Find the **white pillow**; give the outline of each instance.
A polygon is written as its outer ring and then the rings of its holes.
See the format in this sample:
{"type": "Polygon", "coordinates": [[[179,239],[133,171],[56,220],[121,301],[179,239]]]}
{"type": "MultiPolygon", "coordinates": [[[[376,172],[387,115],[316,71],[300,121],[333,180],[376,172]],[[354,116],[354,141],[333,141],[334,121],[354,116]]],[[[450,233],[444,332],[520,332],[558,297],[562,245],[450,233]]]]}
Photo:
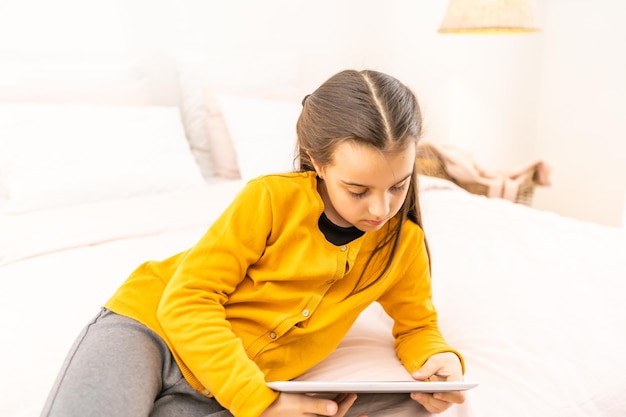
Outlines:
{"type": "Polygon", "coordinates": [[[209,89],[204,89],[204,102],[206,134],[206,141],[211,151],[210,156],[216,175],[223,178],[232,179],[236,179],[241,178],[235,148],[219,104],[216,99],[215,95],[209,89]]]}
{"type": "Polygon", "coordinates": [[[95,60],[85,59],[76,60],[54,59],[48,56],[44,59],[33,57],[23,60],[5,59],[0,59],[0,86],[7,87],[38,89],[42,88],[69,89],[114,86],[136,81],[139,73],[139,62],[135,59],[126,60],[104,59],[95,60]]]}
{"type": "Polygon", "coordinates": [[[53,207],[67,206],[186,188],[203,184],[203,179],[188,147],[177,107],[124,107],[99,105],[57,104],[0,104],[0,213],[17,213],[53,207]]]}
{"type": "Polygon", "coordinates": [[[149,82],[145,79],[141,79],[113,85],[99,85],[89,86],[85,85],[65,86],[34,86],[12,85],[0,85],[0,102],[7,103],[54,103],[58,104],[65,103],[120,105],[128,106],[135,105],[146,106],[152,104],[149,82]]]}
{"type": "Polygon", "coordinates": [[[260,98],[244,97],[229,95],[217,95],[216,100],[222,111],[223,116],[235,150],[241,178],[247,180],[266,174],[293,171],[294,167],[296,144],[296,124],[302,108],[300,102],[260,98]]]}
{"type": "Polygon", "coordinates": [[[220,111],[214,104],[215,94],[244,95],[274,99],[300,96],[295,87],[298,79],[299,51],[283,51],[276,53],[247,49],[229,48],[225,50],[216,50],[207,55],[201,56],[194,52],[184,51],[177,52],[177,68],[180,93],[180,104],[187,136],[193,152],[205,178],[217,175],[226,178],[240,178],[229,136],[224,138],[220,111]]]}

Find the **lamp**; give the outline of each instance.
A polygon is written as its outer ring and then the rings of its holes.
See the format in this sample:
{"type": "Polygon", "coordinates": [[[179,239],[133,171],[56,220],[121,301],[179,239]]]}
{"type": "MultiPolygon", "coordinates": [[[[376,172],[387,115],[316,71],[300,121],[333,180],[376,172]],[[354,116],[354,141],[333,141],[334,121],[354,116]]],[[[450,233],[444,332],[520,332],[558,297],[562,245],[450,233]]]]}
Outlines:
{"type": "Polygon", "coordinates": [[[537,22],[534,0],[450,0],[443,20],[438,32],[443,33],[514,33],[535,32],[539,30],[537,22]]]}

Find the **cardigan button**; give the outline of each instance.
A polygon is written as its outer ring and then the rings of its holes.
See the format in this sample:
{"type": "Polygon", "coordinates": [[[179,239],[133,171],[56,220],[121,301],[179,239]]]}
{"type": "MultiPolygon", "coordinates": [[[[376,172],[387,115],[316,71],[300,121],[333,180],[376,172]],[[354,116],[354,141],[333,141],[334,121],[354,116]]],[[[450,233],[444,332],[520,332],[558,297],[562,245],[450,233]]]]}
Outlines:
{"type": "Polygon", "coordinates": [[[303,310],[301,314],[305,317],[308,317],[310,313],[308,309],[304,309],[306,310],[303,310]]]}
{"type": "Polygon", "coordinates": [[[276,339],[277,335],[277,334],[273,331],[269,333],[270,338],[272,339],[276,339]]]}
{"type": "Polygon", "coordinates": [[[340,250],[343,252],[347,251],[348,247],[345,245],[343,246],[342,246],[340,250]]]}

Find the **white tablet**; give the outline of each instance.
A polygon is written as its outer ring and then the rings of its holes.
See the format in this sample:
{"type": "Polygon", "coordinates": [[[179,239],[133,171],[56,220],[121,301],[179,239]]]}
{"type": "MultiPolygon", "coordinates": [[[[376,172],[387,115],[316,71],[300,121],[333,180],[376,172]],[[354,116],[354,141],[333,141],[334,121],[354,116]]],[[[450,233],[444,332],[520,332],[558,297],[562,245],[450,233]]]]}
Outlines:
{"type": "Polygon", "coordinates": [[[267,383],[268,387],[276,391],[291,393],[395,393],[428,392],[426,393],[453,391],[463,391],[476,387],[479,383],[471,382],[452,382],[434,381],[430,382],[418,381],[341,381],[334,382],[324,381],[275,381],[267,383]]]}

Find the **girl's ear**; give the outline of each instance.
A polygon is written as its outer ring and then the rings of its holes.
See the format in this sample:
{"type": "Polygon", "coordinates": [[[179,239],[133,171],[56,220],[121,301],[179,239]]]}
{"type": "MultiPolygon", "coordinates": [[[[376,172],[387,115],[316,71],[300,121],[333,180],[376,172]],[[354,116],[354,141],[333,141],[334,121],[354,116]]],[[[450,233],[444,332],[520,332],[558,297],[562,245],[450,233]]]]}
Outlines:
{"type": "Polygon", "coordinates": [[[324,170],[322,166],[312,157],[308,151],[307,150],[307,154],[319,178],[322,179],[324,178],[323,173],[324,170]]]}

